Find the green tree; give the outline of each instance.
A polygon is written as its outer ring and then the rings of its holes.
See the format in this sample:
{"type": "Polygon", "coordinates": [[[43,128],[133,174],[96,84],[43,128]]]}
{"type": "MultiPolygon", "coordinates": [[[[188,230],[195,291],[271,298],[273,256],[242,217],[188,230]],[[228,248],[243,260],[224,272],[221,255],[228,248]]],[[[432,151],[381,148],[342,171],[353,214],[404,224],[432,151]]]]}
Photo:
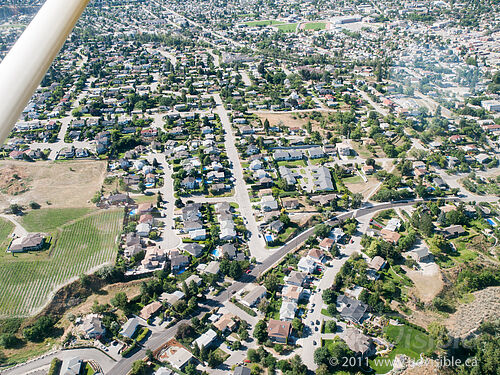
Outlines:
{"type": "Polygon", "coordinates": [[[429,334],[434,341],[435,339],[435,342],[436,346],[441,348],[445,346],[448,342],[449,340],[449,336],[447,328],[442,324],[437,322],[431,322],[428,326],[428,330],[429,334]]]}
{"type": "Polygon", "coordinates": [[[266,341],[267,337],[268,337],[267,330],[267,325],[266,321],[262,320],[260,320],[256,325],[255,329],[254,330],[253,335],[257,340],[260,344],[266,341]]]}
{"type": "Polygon", "coordinates": [[[270,273],[266,278],[264,282],[264,285],[269,292],[271,293],[277,291],[278,287],[280,286],[280,282],[277,276],[273,273],[270,273]]]}
{"type": "Polygon", "coordinates": [[[116,307],[122,309],[120,310],[125,310],[128,303],[128,299],[126,293],[124,292],[118,292],[110,301],[112,305],[116,307]]]}
{"type": "Polygon", "coordinates": [[[133,363],[132,368],[129,374],[132,375],[147,375],[148,367],[146,363],[141,360],[138,360],[133,363]]]}
{"type": "Polygon", "coordinates": [[[315,227],[315,231],[314,232],[316,237],[327,237],[329,234],[331,230],[331,228],[329,225],[325,224],[320,224],[315,227]]]}

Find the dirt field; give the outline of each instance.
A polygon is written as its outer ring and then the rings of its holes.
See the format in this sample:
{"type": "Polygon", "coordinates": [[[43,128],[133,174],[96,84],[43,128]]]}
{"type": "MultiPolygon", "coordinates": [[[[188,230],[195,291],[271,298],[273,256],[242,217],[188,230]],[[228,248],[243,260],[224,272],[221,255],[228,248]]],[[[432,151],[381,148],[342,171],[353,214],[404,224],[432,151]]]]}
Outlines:
{"type": "Polygon", "coordinates": [[[352,183],[345,183],[345,186],[353,193],[360,193],[362,194],[364,199],[368,198],[367,197],[377,185],[379,182],[376,178],[372,177],[370,177],[369,179],[368,177],[368,182],[366,183],[362,181],[358,183],[350,184],[352,183]]]}
{"type": "Polygon", "coordinates": [[[441,291],[444,285],[439,267],[435,263],[431,263],[433,264],[426,265],[423,270],[416,271],[405,268],[407,272],[407,276],[412,280],[415,285],[413,290],[420,299],[424,303],[432,301],[435,296],[441,291]]]}
{"type": "Polygon", "coordinates": [[[307,122],[309,118],[299,118],[296,114],[288,113],[278,113],[276,114],[259,114],[259,117],[264,124],[265,119],[269,119],[268,120],[271,126],[279,125],[289,127],[298,127],[302,128],[307,122]]]}
{"type": "Polygon", "coordinates": [[[68,310],[66,313],[66,317],[72,314],[76,316],[80,315],[84,315],[90,313],[95,300],[100,304],[111,304],[111,299],[119,292],[125,292],[129,300],[134,297],[140,294],[140,289],[141,283],[145,280],[134,280],[129,282],[113,284],[105,286],[98,294],[94,294],[88,297],[85,302],[68,310]]]}
{"type": "Polygon", "coordinates": [[[27,206],[32,200],[44,207],[50,206],[55,208],[62,207],[82,207],[91,205],[90,200],[101,187],[106,171],[106,161],[92,161],[42,162],[31,163],[27,162],[5,161],[0,161],[0,209],[4,209],[10,204],[15,203],[27,206]]]}

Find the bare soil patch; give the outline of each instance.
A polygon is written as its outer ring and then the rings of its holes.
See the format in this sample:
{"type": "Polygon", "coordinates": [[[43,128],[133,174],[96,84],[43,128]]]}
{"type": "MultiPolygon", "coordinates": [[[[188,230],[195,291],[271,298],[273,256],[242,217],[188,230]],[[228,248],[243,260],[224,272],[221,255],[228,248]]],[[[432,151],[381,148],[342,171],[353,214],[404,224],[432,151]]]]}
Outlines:
{"type": "Polygon", "coordinates": [[[345,183],[345,185],[349,190],[350,191],[355,194],[358,193],[362,194],[365,200],[368,196],[373,190],[377,185],[379,181],[375,178],[374,177],[370,177],[366,183],[362,181],[358,183],[351,184],[349,183],[345,183]]]}
{"type": "Polygon", "coordinates": [[[111,300],[118,292],[125,292],[129,300],[134,297],[140,294],[140,288],[141,284],[145,279],[135,280],[128,282],[119,283],[107,285],[98,292],[91,295],[82,303],[68,310],[66,314],[68,317],[70,314],[77,315],[84,315],[90,313],[95,300],[100,304],[111,304],[111,300]]]}
{"type": "Polygon", "coordinates": [[[413,282],[415,286],[412,290],[419,298],[423,303],[431,302],[441,291],[444,285],[441,273],[438,266],[435,264],[430,264],[432,265],[427,265],[425,270],[411,270],[405,267],[406,272],[407,270],[407,275],[413,282]]]}
{"type": "Polygon", "coordinates": [[[290,113],[277,113],[275,114],[268,113],[264,114],[257,114],[263,123],[267,119],[272,127],[276,125],[290,127],[298,127],[302,128],[307,123],[308,119],[307,117],[303,118],[299,118],[298,115],[290,113]]]}
{"type": "Polygon", "coordinates": [[[107,165],[105,161],[87,161],[68,161],[60,162],[42,161],[34,163],[27,162],[5,161],[0,161],[0,209],[6,208],[12,203],[26,205],[33,201],[44,207],[48,206],[56,208],[92,206],[90,200],[101,187],[106,173],[107,165]]]}
{"type": "Polygon", "coordinates": [[[22,166],[8,165],[0,168],[0,191],[1,193],[13,196],[17,195],[29,190],[30,186],[30,180],[26,168],[22,166]]]}

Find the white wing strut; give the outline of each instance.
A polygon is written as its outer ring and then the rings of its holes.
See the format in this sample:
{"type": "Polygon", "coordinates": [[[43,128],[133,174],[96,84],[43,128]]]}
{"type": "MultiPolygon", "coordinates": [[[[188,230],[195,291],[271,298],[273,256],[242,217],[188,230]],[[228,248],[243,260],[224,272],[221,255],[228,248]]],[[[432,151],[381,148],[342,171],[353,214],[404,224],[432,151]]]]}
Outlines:
{"type": "Polygon", "coordinates": [[[47,0],[43,6],[0,65],[0,146],[4,143],[10,132],[55,58],[90,0],[47,0]]]}

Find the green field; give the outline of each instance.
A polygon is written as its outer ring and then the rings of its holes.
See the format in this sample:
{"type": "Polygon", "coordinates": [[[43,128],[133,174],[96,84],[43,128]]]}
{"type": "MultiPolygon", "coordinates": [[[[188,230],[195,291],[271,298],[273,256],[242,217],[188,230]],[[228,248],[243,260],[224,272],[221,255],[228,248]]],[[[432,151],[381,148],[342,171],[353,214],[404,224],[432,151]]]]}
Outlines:
{"type": "Polygon", "coordinates": [[[0,252],[5,252],[9,244],[10,239],[9,236],[12,232],[14,228],[14,225],[10,222],[2,218],[0,218],[0,252]]]}
{"type": "Polygon", "coordinates": [[[275,20],[259,20],[255,21],[250,21],[245,23],[246,25],[251,26],[267,26],[277,24],[281,23],[280,22],[275,20]]]}
{"type": "Polygon", "coordinates": [[[425,333],[406,325],[396,326],[391,326],[385,327],[385,332],[389,340],[395,344],[394,349],[390,352],[388,356],[384,357],[379,356],[369,361],[370,365],[375,371],[378,374],[384,374],[390,371],[393,367],[388,364],[392,361],[383,361],[376,363],[377,360],[384,359],[394,360],[397,354],[404,354],[411,358],[416,360],[419,359],[421,353],[426,353],[434,351],[435,349],[434,341],[425,333]]]}
{"type": "Polygon", "coordinates": [[[293,23],[289,24],[282,24],[276,25],[277,28],[282,31],[287,32],[295,32],[297,28],[298,24],[296,23],[293,23]]]}
{"type": "Polygon", "coordinates": [[[36,211],[36,217],[50,219],[46,227],[36,224],[35,217],[27,220],[32,220],[29,228],[49,233],[53,235],[50,250],[17,254],[8,254],[3,251],[0,255],[0,317],[25,316],[36,313],[48,300],[51,293],[57,288],[78,276],[99,266],[114,261],[117,247],[117,238],[122,228],[123,210],[115,210],[99,211],[93,214],[82,217],[84,211],[74,210],[74,216],[64,211],[65,223],[56,213],[63,214],[63,211],[45,210],[36,211]],[[59,223],[59,228],[52,230],[56,223],[59,223]],[[76,220],[77,215],[82,218],[76,220]]]}
{"type": "Polygon", "coordinates": [[[69,208],[60,209],[46,208],[48,209],[33,210],[27,213],[22,219],[21,225],[29,232],[50,232],[55,230],[64,224],[79,218],[91,212],[92,208],[75,208],[67,209],[69,208]]]}
{"type": "Polygon", "coordinates": [[[355,176],[343,178],[342,181],[346,184],[353,184],[362,183],[363,181],[363,180],[359,175],[355,175],[355,176]]]}
{"type": "Polygon", "coordinates": [[[326,27],[326,23],[324,22],[315,22],[311,23],[307,23],[304,28],[306,30],[324,30],[326,27]]]}
{"type": "Polygon", "coordinates": [[[278,166],[284,166],[288,168],[306,167],[307,165],[306,161],[304,160],[291,160],[289,161],[278,161],[278,166]]]}

